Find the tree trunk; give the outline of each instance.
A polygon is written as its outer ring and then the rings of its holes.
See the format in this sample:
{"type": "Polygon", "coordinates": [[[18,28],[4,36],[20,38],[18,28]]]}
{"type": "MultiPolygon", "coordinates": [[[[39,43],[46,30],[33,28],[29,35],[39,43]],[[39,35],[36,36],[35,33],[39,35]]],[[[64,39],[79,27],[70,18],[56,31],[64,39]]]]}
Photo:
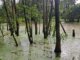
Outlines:
{"type": "Polygon", "coordinates": [[[67,36],[67,34],[60,20],[60,24],[66,36],[67,36]]]}
{"type": "Polygon", "coordinates": [[[3,30],[1,26],[1,22],[0,25],[0,30],[3,37],[4,37],[3,30]]]}
{"type": "Polygon", "coordinates": [[[30,33],[29,38],[30,44],[33,44],[33,39],[32,32],[32,28],[30,26],[30,33]]]}
{"type": "Polygon", "coordinates": [[[43,1],[43,18],[42,16],[43,20],[43,33],[44,35],[45,25],[45,10],[44,5],[45,7],[44,0],[43,1]]]}
{"type": "Polygon", "coordinates": [[[37,21],[35,21],[35,35],[37,35],[37,21]]]}
{"type": "Polygon", "coordinates": [[[16,31],[15,32],[18,37],[19,35],[19,23],[20,22],[16,21],[16,31]]]}
{"type": "Polygon", "coordinates": [[[13,0],[13,5],[12,3],[13,7],[13,9],[14,21],[16,18],[16,31],[15,32],[16,36],[19,36],[19,23],[17,19],[18,15],[17,17],[17,12],[15,0],[13,0]]]}
{"type": "Polygon", "coordinates": [[[49,21],[47,25],[48,34],[50,35],[51,26],[51,22],[53,13],[52,14],[53,8],[53,0],[51,2],[51,6],[49,16],[49,21]]]}
{"type": "Polygon", "coordinates": [[[11,19],[8,13],[6,5],[5,0],[2,0],[3,2],[4,7],[6,12],[7,22],[8,22],[11,34],[13,36],[14,40],[16,46],[18,46],[17,40],[16,39],[13,33],[13,30],[12,25],[10,21],[11,21],[11,19]]]}
{"type": "Polygon", "coordinates": [[[59,16],[59,0],[55,0],[55,19],[56,31],[56,44],[54,52],[57,53],[61,53],[61,44],[60,31],[60,26],[59,23],[60,23],[59,19],[60,21],[59,16]]]}
{"type": "MultiPolygon", "coordinates": [[[[33,40],[32,33],[32,23],[30,21],[32,20],[29,20],[26,16],[26,10],[24,6],[23,9],[23,10],[25,21],[27,31],[28,37],[30,44],[33,44],[33,40]]],[[[22,0],[22,4],[25,5],[26,5],[26,1],[24,0],[22,0]]]]}
{"type": "Polygon", "coordinates": [[[55,36],[56,26],[54,26],[53,35],[52,34],[53,38],[55,36]]]}
{"type": "Polygon", "coordinates": [[[46,3],[45,0],[43,0],[43,30],[44,38],[45,40],[48,36],[48,31],[47,27],[48,19],[48,11],[47,9],[48,5],[47,7],[48,0],[46,0],[46,3]]]}

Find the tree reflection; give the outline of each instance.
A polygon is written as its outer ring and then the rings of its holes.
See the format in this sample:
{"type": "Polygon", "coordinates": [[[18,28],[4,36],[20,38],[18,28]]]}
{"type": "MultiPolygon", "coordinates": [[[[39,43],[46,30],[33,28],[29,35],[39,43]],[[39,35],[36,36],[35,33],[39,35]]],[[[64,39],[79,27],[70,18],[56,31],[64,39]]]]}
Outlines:
{"type": "Polygon", "coordinates": [[[29,48],[28,60],[31,60],[31,56],[32,50],[32,45],[30,45],[29,48]]]}

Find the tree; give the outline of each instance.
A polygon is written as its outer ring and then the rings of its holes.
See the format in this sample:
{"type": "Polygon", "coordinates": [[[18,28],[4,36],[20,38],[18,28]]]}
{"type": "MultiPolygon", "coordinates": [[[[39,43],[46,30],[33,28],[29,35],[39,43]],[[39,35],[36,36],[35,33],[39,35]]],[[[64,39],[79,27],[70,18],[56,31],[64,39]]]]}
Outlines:
{"type": "Polygon", "coordinates": [[[54,7],[53,6],[53,0],[51,0],[51,5],[49,15],[49,20],[47,26],[48,34],[50,34],[51,23],[52,19],[54,13],[53,12],[54,7]]]}
{"type": "Polygon", "coordinates": [[[14,19],[13,17],[14,21],[16,21],[16,24],[15,33],[18,37],[19,35],[19,23],[17,17],[18,19],[17,11],[16,4],[15,0],[12,1],[12,7],[13,15],[14,19]]]}
{"type": "MultiPolygon", "coordinates": [[[[30,19],[31,15],[30,17],[28,14],[31,14],[28,12],[27,11],[27,16],[26,15],[26,0],[23,0],[22,2],[23,6],[23,10],[25,21],[27,32],[30,44],[33,44],[33,40],[32,31],[32,24],[30,19]]],[[[31,12],[31,10],[29,11],[31,12]]],[[[27,6],[27,8],[28,8],[28,7],[27,6]]]]}
{"type": "Polygon", "coordinates": [[[43,30],[44,38],[46,39],[48,36],[47,24],[48,22],[48,7],[47,3],[48,5],[48,0],[44,1],[46,0],[43,0],[43,30]]]}
{"type": "Polygon", "coordinates": [[[35,27],[35,33],[37,36],[37,33],[38,25],[37,25],[39,21],[40,16],[40,12],[39,12],[36,4],[33,4],[31,8],[32,14],[32,18],[31,16],[33,23],[34,21],[35,27]]]}
{"type": "Polygon", "coordinates": [[[61,53],[61,44],[60,31],[60,27],[59,22],[60,24],[59,13],[59,0],[55,0],[55,19],[56,31],[56,44],[54,52],[57,53],[61,53]]]}
{"type": "Polygon", "coordinates": [[[13,36],[15,44],[16,44],[17,47],[18,45],[17,41],[13,33],[14,32],[13,29],[11,22],[11,18],[9,12],[8,12],[5,0],[1,0],[3,1],[3,3],[6,13],[6,15],[9,26],[12,37],[13,36]]]}
{"type": "Polygon", "coordinates": [[[80,10],[80,5],[76,5],[72,7],[69,9],[65,11],[67,12],[64,12],[64,14],[62,16],[63,19],[67,18],[66,19],[65,21],[68,22],[76,22],[74,21],[79,22],[80,16],[80,12],[79,14],[80,10]]]}

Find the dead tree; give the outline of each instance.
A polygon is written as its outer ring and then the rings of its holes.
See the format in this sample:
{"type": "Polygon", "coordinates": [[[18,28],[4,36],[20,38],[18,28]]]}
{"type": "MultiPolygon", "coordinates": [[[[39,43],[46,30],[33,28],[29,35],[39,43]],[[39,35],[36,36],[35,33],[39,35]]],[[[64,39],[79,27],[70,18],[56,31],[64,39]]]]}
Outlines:
{"type": "Polygon", "coordinates": [[[66,36],[67,36],[67,34],[60,20],[60,24],[66,36]]]}

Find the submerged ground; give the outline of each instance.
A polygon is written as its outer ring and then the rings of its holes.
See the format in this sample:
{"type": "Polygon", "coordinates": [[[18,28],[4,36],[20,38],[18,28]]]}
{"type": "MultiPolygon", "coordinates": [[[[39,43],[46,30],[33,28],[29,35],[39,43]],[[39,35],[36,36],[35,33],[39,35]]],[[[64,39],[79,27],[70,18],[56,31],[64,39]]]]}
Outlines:
{"type": "MultiPolygon", "coordinates": [[[[25,35],[25,26],[20,26],[20,36],[18,37],[16,37],[19,45],[19,47],[15,47],[15,44],[13,39],[10,35],[9,32],[6,31],[6,27],[4,27],[4,35],[5,33],[4,39],[1,34],[0,32],[0,60],[80,60],[80,26],[79,26],[80,24],[76,23],[71,24],[67,23],[63,23],[63,25],[68,35],[67,37],[63,37],[61,43],[62,47],[61,45],[62,50],[61,57],[55,57],[54,49],[55,47],[55,37],[49,36],[48,39],[44,40],[42,32],[42,26],[40,27],[41,31],[40,29],[41,34],[39,35],[34,35],[33,33],[33,37],[35,44],[32,45],[34,46],[30,46],[29,43],[27,36],[27,32],[25,35]],[[76,37],[74,39],[72,36],[72,29],[75,29],[76,33],[76,37]]],[[[63,32],[61,28],[61,33],[63,32]]],[[[34,29],[33,30],[34,32],[34,29]]]]}

